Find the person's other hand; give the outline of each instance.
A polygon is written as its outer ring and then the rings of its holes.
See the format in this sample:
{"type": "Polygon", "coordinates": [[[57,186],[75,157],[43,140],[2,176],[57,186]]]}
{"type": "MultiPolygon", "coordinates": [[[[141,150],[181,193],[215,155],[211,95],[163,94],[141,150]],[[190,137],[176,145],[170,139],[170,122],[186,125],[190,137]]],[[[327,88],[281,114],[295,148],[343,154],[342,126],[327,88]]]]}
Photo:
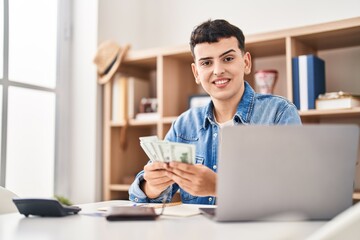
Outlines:
{"type": "Polygon", "coordinates": [[[176,183],[183,189],[190,194],[196,196],[216,196],[216,184],[217,174],[209,168],[203,165],[197,164],[193,165],[184,163],[176,162],[170,162],[168,166],[166,164],[166,173],[167,177],[171,179],[176,183]]]}
{"type": "Polygon", "coordinates": [[[146,195],[150,198],[155,198],[159,196],[164,190],[172,184],[175,182],[172,179],[167,176],[165,168],[166,167],[166,163],[158,162],[153,162],[144,166],[144,176],[143,174],[144,180],[145,180],[141,186],[140,186],[146,195]]]}

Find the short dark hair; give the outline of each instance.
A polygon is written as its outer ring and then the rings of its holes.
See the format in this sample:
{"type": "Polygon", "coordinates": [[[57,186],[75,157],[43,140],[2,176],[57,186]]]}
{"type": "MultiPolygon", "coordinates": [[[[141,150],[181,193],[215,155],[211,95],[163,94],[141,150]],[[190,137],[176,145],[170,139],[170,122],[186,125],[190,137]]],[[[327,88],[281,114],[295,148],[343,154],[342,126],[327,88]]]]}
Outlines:
{"type": "Polygon", "coordinates": [[[211,43],[218,42],[220,38],[225,38],[236,37],[238,41],[238,46],[241,51],[245,53],[245,38],[242,30],[226,21],[222,19],[213,20],[209,19],[209,20],[195,27],[191,34],[190,41],[190,46],[193,57],[194,57],[194,49],[197,44],[204,43],[211,43]]]}

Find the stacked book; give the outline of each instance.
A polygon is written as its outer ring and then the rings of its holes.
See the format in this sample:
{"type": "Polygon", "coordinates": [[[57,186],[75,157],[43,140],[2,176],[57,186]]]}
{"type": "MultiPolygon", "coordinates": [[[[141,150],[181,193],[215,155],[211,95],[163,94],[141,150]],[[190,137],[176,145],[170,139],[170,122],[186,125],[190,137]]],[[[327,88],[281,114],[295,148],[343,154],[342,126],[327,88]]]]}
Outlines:
{"type": "Polygon", "coordinates": [[[341,92],[333,92],[322,94],[321,93],[316,101],[316,109],[320,110],[341,109],[348,109],[356,107],[360,107],[360,95],[356,95],[340,91],[341,92]]]}
{"type": "Polygon", "coordinates": [[[321,59],[316,56],[312,55],[301,55],[292,59],[293,89],[293,97],[294,103],[298,110],[305,111],[303,110],[315,109],[315,101],[319,94],[325,93],[325,62],[321,59]]]}

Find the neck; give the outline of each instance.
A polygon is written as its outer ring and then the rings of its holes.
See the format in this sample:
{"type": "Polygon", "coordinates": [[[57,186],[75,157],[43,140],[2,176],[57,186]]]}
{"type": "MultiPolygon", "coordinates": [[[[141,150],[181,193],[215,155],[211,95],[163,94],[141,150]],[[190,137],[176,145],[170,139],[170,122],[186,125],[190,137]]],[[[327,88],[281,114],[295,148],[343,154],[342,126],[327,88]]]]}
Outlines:
{"type": "Polygon", "coordinates": [[[239,94],[231,99],[223,100],[215,99],[213,100],[214,108],[214,114],[216,119],[218,123],[223,123],[232,119],[235,114],[237,110],[238,105],[243,95],[244,91],[244,83],[243,86],[240,91],[239,94]]]}

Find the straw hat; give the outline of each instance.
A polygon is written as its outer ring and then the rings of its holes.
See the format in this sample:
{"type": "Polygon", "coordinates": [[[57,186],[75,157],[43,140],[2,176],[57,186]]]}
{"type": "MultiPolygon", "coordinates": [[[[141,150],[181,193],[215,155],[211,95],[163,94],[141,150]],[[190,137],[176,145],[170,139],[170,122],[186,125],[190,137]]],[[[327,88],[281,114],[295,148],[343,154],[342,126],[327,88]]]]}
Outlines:
{"type": "Polygon", "coordinates": [[[128,44],[121,48],[116,42],[112,41],[105,41],[99,45],[97,52],[95,56],[94,60],[93,60],[97,67],[98,77],[98,83],[103,84],[107,83],[114,75],[117,71],[126,53],[130,46],[128,44]]]}

